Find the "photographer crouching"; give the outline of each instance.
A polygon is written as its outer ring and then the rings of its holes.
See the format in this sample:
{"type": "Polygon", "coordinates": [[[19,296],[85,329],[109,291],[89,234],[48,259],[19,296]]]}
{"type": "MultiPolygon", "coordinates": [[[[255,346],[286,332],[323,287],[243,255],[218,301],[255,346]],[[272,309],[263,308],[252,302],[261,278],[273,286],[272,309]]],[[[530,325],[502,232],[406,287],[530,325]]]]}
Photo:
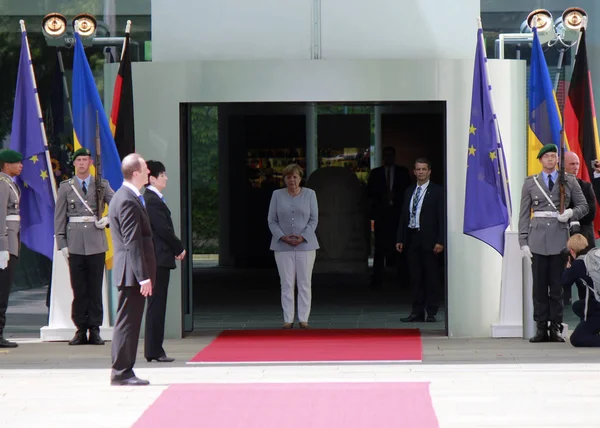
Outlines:
{"type": "Polygon", "coordinates": [[[583,298],[573,303],[572,308],[575,314],[580,318],[580,322],[570,336],[570,342],[575,347],[600,347],[600,303],[596,299],[594,290],[595,286],[589,271],[593,271],[600,275],[600,250],[596,249],[589,251],[586,255],[582,254],[588,250],[588,241],[582,234],[574,234],[567,242],[567,249],[568,253],[566,267],[562,274],[561,280],[563,287],[571,286],[575,282],[583,298]]]}

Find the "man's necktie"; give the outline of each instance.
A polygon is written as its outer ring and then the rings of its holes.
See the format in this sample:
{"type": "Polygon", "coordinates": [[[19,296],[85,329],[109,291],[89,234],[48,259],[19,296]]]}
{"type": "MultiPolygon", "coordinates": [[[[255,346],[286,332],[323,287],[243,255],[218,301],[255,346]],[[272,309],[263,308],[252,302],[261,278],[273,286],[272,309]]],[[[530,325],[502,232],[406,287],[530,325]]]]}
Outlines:
{"type": "Polygon", "coordinates": [[[87,196],[87,188],[86,181],[83,181],[82,184],[82,190],[85,196],[86,194],[87,196]]]}
{"type": "Polygon", "coordinates": [[[549,175],[548,178],[548,188],[551,192],[552,191],[554,184],[553,179],[552,181],[552,176],[549,175]]]}
{"type": "Polygon", "coordinates": [[[420,198],[421,188],[421,186],[417,186],[415,193],[413,197],[413,201],[411,213],[411,225],[414,229],[416,226],[416,220],[417,210],[420,198]]]}
{"type": "Polygon", "coordinates": [[[139,198],[140,201],[145,208],[146,204],[145,206],[145,200],[142,194],[141,195],[140,193],[139,198]]]}

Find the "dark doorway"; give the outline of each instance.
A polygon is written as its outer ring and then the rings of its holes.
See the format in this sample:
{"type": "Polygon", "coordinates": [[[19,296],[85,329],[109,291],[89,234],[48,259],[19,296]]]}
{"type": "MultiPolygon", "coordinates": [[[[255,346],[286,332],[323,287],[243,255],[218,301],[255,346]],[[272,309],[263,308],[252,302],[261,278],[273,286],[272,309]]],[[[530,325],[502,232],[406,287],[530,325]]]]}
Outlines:
{"type": "MultiPolygon", "coordinates": [[[[307,156],[315,156],[317,168],[341,167],[352,171],[365,189],[370,167],[380,166],[372,160],[377,145],[395,147],[397,154],[397,162],[412,171],[414,159],[424,155],[433,163],[432,181],[445,186],[445,102],[394,102],[385,104],[373,103],[348,104],[312,103],[316,108],[314,153],[306,153],[311,127],[306,103],[234,103],[208,106],[218,110],[218,196],[220,201],[218,211],[213,213],[219,222],[218,254],[197,256],[194,260],[192,282],[186,295],[193,299],[195,330],[216,330],[234,328],[279,328],[281,323],[279,280],[272,252],[268,249],[271,238],[266,219],[272,191],[283,186],[280,172],[288,163],[298,163],[302,168],[307,168],[307,156]]],[[[372,229],[370,219],[365,215],[364,221],[359,218],[354,223],[359,230],[354,239],[355,250],[351,252],[330,251],[335,244],[343,250],[348,244],[339,242],[339,234],[326,238],[327,219],[320,216],[319,239],[322,243],[314,273],[311,324],[316,328],[397,327],[416,327],[445,335],[447,323],[445,307],[446,286],[445,279],[439,284],[443,297],[437,323],[403,325],[399,319],[410,311],[411,294],[406,279],[399,277],[395,270],[388,268],[383,290],[369,291],[372,229]],[[357,243],[363,236],[366,250],[357,243]]],[[[182,145],[191,143],[191,159],[204,159],[193,151],[206,149],[197,141],[182,141],[182,145]]],[[[204,216],[192,215],[192,233],[203,226],[193,223],[204,216]]],[[[203,243],[203,238],[194,233],[194,239],[203,243]]],[[[200,209],[191,200],[192,211],[200,209]]],[[[191,172],[196,168],[192,161],[191,172]]]]}

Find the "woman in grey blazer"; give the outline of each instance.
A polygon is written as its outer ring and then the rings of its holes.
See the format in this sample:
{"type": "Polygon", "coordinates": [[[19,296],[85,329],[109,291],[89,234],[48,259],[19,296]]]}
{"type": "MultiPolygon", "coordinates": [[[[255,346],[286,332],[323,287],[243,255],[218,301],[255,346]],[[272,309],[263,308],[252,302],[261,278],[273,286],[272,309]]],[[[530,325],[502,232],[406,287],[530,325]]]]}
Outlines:
{"type": "Polygon", "coordinates": [[[286,166],[282,173],[287,188],[273,191],[268,214],[268,224],[273,236],[270,249],[274,251],[275,258],[281,282],[281,297],[284,319],[283,328],[288,329],[293,327],[295,303],[294,298],[294,286],[298,286],[298,316],[300,328],[308,328],[308,322],[311,306],[311,286],[312,272],[317,250],[319,246],[315,233],[318,221],[318,206],[315,192],[311,189],[300,187],[303,171],[296,163],[286,166]]]}

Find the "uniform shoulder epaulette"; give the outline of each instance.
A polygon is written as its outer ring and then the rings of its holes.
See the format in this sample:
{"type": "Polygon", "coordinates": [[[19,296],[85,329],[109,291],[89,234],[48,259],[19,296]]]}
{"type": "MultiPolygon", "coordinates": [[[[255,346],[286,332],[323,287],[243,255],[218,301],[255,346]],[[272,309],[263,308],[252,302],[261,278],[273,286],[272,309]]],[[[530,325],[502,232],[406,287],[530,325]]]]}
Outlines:
{"type": "Polygon", "coordinates": [[[527,179],[532,179],[536,176],[538,175],[536,174],[532,174],[534,175],[530,175],[525,178],[527,179]]]}
{"type": "Polygon", "coordinates": [[[71,184],[73,183],[73,179],[71,178],[69,179],[63,180],[60,184],[60,185],[67,184],[71,184]]]}

